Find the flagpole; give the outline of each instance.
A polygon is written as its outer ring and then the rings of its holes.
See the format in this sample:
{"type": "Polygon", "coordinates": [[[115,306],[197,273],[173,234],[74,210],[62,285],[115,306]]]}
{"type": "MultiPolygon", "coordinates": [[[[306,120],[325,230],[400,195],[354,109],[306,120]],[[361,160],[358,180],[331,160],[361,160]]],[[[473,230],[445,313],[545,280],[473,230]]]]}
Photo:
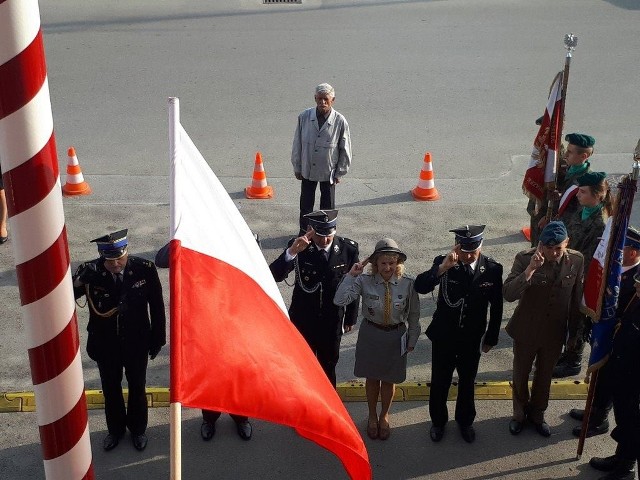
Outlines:
{"type": "MultiPolygon", "coordinates": [[[[565,58],[565,62],[562,81],[561,94],[561,99],[559,111],[553,114],[559,115],[558,130],[556,133],[556,147],[554,173],[554,179],[552,189],[556,189],[560,162],[560,147],[562,143],[562,136],[564,124],[566,98],[572,53],[577,45],[578,38],[572,33],[567,33],[564,38],[564,44],[567,51],[565,58]]],[[[554,209],[555,199],[551,196],[548,196],[546,217],[548,223],[555,214],[554,209]]]]}
{"type": "MultiPolygon", "coordinates": [[[[169,128],[169,148],[171,173],[170,178],[170,217],[171,221],[170,230],[170,238],[173,238],[174,222],[175,218],[175,177],[178,169],[175,169],[175,162],[177,157],[178,133],[178,127],[180,122],[179,107],[179,99],[171,96],[168,100],[169,128]]],[[[170,480],[181,480],[181,402],[172,402],[170,405],[170,480]]],[[[173,317],[169,321],[174,322],[173,317]]]]}

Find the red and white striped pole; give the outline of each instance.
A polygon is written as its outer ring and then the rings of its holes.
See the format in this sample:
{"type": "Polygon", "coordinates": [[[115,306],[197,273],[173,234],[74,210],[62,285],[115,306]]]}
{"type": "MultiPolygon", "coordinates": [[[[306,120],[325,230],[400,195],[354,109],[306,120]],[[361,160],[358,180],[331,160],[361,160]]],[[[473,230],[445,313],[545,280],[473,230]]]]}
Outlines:
{"type": "Polygon", "coordinates": [[[13,249],[26,334],[31,373],[36,399],[36,410],[43,455],[45,475],[48,480],[94,479],[80,352],[78,328],[72,286],[69,256],[48,84],[39,9],[37,0],[0,0],[0,157],[6,194],[13,249]]]}

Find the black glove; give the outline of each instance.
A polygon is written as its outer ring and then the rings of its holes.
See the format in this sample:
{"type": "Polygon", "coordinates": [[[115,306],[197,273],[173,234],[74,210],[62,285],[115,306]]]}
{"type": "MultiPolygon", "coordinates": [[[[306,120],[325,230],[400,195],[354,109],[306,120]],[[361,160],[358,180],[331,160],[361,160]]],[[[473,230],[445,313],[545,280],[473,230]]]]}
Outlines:
{"type": "Polygon", "coordinates": [[[163,346],[157,346],[153,345],[150,347],[149,356],[151,360],[154,360],[160,351],[162,347],[163,346]]]}
{"type": "Polygon", "coordinates": [[[97,267],[95,263],[91,262],[87,262],[80,265],[77,270],[75,276],[78,281],[84,284],[90,283],[93,278],[97,275],[97,267]]]}

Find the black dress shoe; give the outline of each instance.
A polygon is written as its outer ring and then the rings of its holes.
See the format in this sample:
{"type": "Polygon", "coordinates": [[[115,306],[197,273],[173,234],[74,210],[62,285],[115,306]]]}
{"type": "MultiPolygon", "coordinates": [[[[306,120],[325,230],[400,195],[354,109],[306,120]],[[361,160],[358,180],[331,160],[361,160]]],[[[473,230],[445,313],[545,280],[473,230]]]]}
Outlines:
{"type": "Polygon", "coordinates": [[[610,472],[616,469],[622,461],[615,455],[612,455],[607,457],[592,457],[589,462],[590,466],[597,470],[601,471],[610,472]]]}
{"type": "Polygon", "coordinates": [[[578,375],[581,370],[581,363],[577,362],[571,362],[569,363],[560,363],[555,366],[553,371],[552,378],[563,378],[578,375]]]}
{"type": "Polygon", "coordinates": [[[216,432],[216,430],[215,423],[207,422],[208,421],[203,421],[200,432],[203,440],[208,441],[212,439],[216,432]]]}
{"type": "Polygon", "coordinates": [[[542,421],[544,422],[538,424],[534,424],[536,430],[541,436],[546,437],[550,437],[551,433],[549,425],[546,422],[542,421]]]}
{"type": "Polygon", "coordinates": [[[146,448],[148,441],[147,437],[144,433],[142,434],[136,435],[132,435],[132,441],[134,446],[138,451],[142,451],[146,448]]]}
{"type": "Polygon", "coordinates": [[[236,423],[237,432],[241,439],[245,440],[246,441],[250,440],[252,436],[252,427],[251,423],[247,420],[245,421],[236,423]]]}
{"type": "Polygon", "coordinates": [[[632,470],[617,470],[610,472],[606,475],[599,478],[598,480],[635,480],[635,472],[632,468],[632,470]]]}
{"type": "Polygon", "coordinates": [[[3,244],[7,242],[8,240],[8,236],[1,237],[0,235],[0,244],[3,244]]]}
{"type": "Polygon", "coordinates": [[[580,421],[582,421],[584,416],[584,411],[585,410],[581,409],[574,408],[569,411],[569,416],[574,419],[580,421]]]}
{"type": "Polygon", "coordinates": [[[437,442],[441,441],[444,435],[444,427],[439,427],[435,425],[431,427],[430,432],[430,437],[433,442],[437,442]]]}
{"type": "Polygon", "coordinates": [[[509,423],[509,430],[512,435],[517,435],[522,432],[523,426],[523,422],[517,421],[519,420],[512,419],[509,423]]]}
{"type": "MultiPolygon", "coordinates": [[[[601,424],[595,425],[589,424],[586,436],[587,438],[607,433],[609,430],[609,422],[605,419],[601,424]]],[[[573,436],[579,437],[582,431],[582,426],[577,426],[572,430],[573,436]]]]}
{"type": "Polygon", "coordinates": [[[467,426],[460,426],[460,432],[463,439],[468,443],[472,443],[476,440],[475,439],[476,436],[474,427],[471,425],[467,426]]]}
{"type": "Polygon", "coordinates": [[[121,436],[116,435],[112,434],[107,434],[103,441],[103,448],[105,451],[109,451],[115,448],[119,443],[121,436]]]}

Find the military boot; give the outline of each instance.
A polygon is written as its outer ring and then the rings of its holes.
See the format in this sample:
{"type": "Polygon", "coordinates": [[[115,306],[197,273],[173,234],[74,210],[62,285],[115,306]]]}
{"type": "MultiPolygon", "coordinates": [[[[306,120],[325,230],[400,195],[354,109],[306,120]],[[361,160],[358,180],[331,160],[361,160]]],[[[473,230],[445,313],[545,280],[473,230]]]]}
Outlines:
{"type": "Polygon", "coordinates": [[[599,478],[598,480],[635,480],[635,471],[634,469],[635,461],[629,460],[620,460],[617,467],[606,475],[599,478]]]}
{"type": "Polygon", "coordinates": [[[608,457],[593,457],[589,462],[590,465],[597,470],[601,471],[610,472],[607,476],[601,478],[600,480],[606,479],[607,480],[626,479],[627,478],[634,479],[634,473],[635,460],[622,459],[616,455],[613,455],[608,457]],[[628,477],[625,475],[631,475],[628,477]]]}
{"type": "Polygon", "coordinates": [[[581,370],[581,362],[584,349],[584,343],[579,343],[574,350],[566,350],[555,366],[552,374],[553,378],[561,378],[578,375],[581,370]]]}
{"type": "MultiPolygon", "coordinates": [[[[609,422],[607,418],[610,409],[604,409],[593,407],[590,416],[588,424],[587,437],[590,437],[607,433],[609,429],[609,422]]],[[[580,425],[571,430],[574,436],[579,437],[582,431],[582,426],[580,425]]],[[[584,416],[584,411],[578,412],[578,409],[574,409],[570,412],[570,416],[574,417],[573,413],[577,413],[583,413],[579,416],[584,416]]]]}

